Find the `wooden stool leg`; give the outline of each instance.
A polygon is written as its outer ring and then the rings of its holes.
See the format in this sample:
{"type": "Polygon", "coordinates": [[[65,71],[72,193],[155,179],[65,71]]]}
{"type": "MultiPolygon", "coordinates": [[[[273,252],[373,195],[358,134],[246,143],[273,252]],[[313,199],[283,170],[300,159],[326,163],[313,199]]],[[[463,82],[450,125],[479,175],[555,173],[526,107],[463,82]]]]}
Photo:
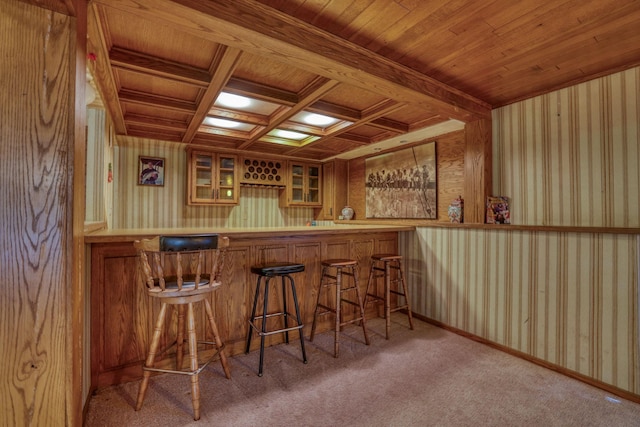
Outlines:
{"type": "Polygon", "coordinates": [[[212,332],[213,338],[219,353],[220,361],[226,376],[229,380],[231,378],[230,371],[226,355],[223,349],[223,344],[219,334],[216,322],[213,315],[213,311],[208,299],[204,299],[206,312],[212,332]]]}
{"type": "Polygon", "coordinates": [[[259,371],[258,376],[262,377],[263,373],[264,352],[267,329],[268,303],[269,289],[269,283],[272,277],[267,277],[264,283],[264,296],[262,318],[261,332],[260,336],[261,340],[260,345],[260,350],[259,371]]]}
{"type": "Polygon", "coordinates": [[[364,299],[363,304],[366,308],[367,301],[372,283],[374,280],[375,269],[375,265],[376,261],[372,260],[366,287],[364,299]]]}
{"type": "Polygon", "coordinates": [[[404,295],[407,308],[408,318],[411,331],[414,329],[412,317],[411,305],[409,295],[404,277],[404,270],[402,260],[398,260],[399,273],[399,282],[402,286],[402,291],[404,295]]]}
{"type": "MultiPolygon", "coordinates": [[[[144,366],[149,367],[153,367],[155,359],[156,353],[158,347],[163,326],[167,307],[167,303],[162,303],[160,311],[156,322],[148,355],[144,366]]],[[[143,378],[139,390],[135,409],[136,411],[140,410],[143,404],[147,389],[150,375],[150,371],[146,370],[143,370],[143,378]]]]}
{"type": "Polygon", "coordinates": [[[310,336],[310,340],[312,343],[314,338],[317,322],[318,312],[320,307],[319,306],[321,294],[324,287],[324,282],[326,267],[322,268],[320,284],[318,288],[315,307],[314,314],[310,336]]]}
{"type": "Polygon", "coordinates": [[[286,344],[289,344],[288,319],[287,295],[286,288],[285,279],[285,275],[281,276],[282,297],[283,303],[282,301],[283,307],[283,317],[285,333],[285,340],[286,344]]]}
{"type": "Polygon", "coordinates": [[[361,323],[364,335],[366,345],[370,345],[370,342],[366,328],[365,313],[363,302],[363,300],[359,286],[357,276],[357,265],[352,267],[352,272],[356,294],[360,311],[361,323]]]}
{"type": "MultiPolygon", "coordinates": [[[[187,321],[188,333],[189,351],[190,367],[191,371],[197,371],[198,367],[197,338],[195,328],[195,320],[194,316],[193,303],[189,302],[187,306],[187,321]]],[[[198,374],[191,374],[191,380],[192,402],[194,413],[194,420],[200,420],[200,394],[198,374]]]]}
{"type": "Polygon", "coordinates": [[[334,343],[334,357],[338,358],[339,352],[339,341],[341,326],[341,322],[342,312],[341,308],[342,300],[341,293],[342,275],[342,271],[341,267],[336,267],[336,307],[335,320],[334,343]]]}
{"type": "MultiPolygon", "coordinates": [[[[296,315],[297,325],[302,325],[302,318],[299,307],[296,290],[293,278],[290,276],[285,276],[288,278],[291,289],[292,296],[296,315]]],[[[303,358],[303,361],[306,365],[307,361],[308,363],[305,348],[304,339],[303,328],[298,329],[299,333],[299,337],[301,346],[301,350],[303,358]]],[[[282,279],[284,280],[285,275],[282,279]]]]}
{"type": "Polygon", "coordinates": [[[256,284],[256,289],[254,297],[252,310],[249,325],[247,336],[247,341],[245,350],[245,354],[248,354],[250,352],[250,348],[253,330],[251,323],[255,321],[255,316],[257,308],[258,300],[260,293],[260,284],[263,276],[258,276],[256,284]]]}
{"type": "Polygon", "coordinates": [[[185,315],[184,310],[184,305],[177,305],[178,319],[177,326],[176,349],[176,370],[181,370],[183,364],[184,344],[184,340],[185,324],[184,319],[185,315]]]}
{"type": "Polygon", "coordinates": [[[388,341],[390,332],[391,322],[391,270],[389,261],[384,261],[384,305],[385,327],[385,337],[388,341]]]}

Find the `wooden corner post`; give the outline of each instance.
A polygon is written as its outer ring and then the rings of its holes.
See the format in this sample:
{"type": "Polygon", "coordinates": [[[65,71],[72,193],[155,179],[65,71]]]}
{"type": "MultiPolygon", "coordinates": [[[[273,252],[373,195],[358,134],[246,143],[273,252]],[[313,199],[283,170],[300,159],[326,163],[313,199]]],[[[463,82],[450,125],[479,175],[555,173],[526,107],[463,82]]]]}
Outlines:
{"type": "Polygon", "coordinates": [[[481,224],[485,222],[485,206],[487,198],[491,194],[492,182],[492,150],[491,119],[482,119],[477,121],[466,123],[465,128],[464,184],[464,223],[481,224]]]}

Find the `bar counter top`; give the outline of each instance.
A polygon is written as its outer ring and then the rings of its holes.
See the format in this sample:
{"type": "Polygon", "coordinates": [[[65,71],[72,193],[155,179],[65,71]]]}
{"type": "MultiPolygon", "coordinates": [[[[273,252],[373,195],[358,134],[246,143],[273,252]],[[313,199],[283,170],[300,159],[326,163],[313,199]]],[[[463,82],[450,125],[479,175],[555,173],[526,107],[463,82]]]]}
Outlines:
{"type": "Polygon", "coordinates": [[[231,237],[241,238],[276,237],[288,237],[310,235],[330,235],[378,232],[385,232],[390,231],[394,232],[411,231],[415,230],[415,226],[403,225],[373,225],[351,224],[334,224],[336,225],[267,227],[209,228],[194,227],[188,228],[156,228],[99,230],[85,234],[85,243],[102,243],[125,242],[162,235],[173,235],[215,233],[231,237]]]}

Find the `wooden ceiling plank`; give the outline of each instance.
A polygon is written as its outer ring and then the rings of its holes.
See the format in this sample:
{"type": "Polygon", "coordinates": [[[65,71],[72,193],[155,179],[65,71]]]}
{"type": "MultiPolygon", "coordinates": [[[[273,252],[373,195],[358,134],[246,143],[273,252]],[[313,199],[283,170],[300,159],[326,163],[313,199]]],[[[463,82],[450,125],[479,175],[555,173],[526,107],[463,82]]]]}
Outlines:
{"type": "Polygon", "coordinates": [[[490,117],[490,106],[484,102],[434,79],[338,37],[332,35],[276,10],[248,0],[219,0],[215,2],[203,2],[196,0],[95,0],[101,3],[168,24],[209,39],[245,50],[251,54],[276,57],[279,61],[370,91],[398,101],[412,103],[428,111],[436,112],[444,116],[464,121],[490,117]]]}
{"type": "Polygon", "coordinates": [[[213,106],[217,97],[227,83],[237,65],[242,52],[241,50],[235,48],[224,46],[220,46],[210,68],[210,73],[213,77],[209,85],[205,90],[186,132],[183,137],[183,142],[187,143],[191,141],[197,132],[211,107],[213,106]]]}
{"type": "Polygon", "coordinates": [[[115,46],[109,51],[109,56],[112,66],[139,72],[159,77],[178,81],[202,87],[207,87],[210,82],[211,78],[207,71],[192,67],[172,61],[165,60],[148,55],[115,46]]]}

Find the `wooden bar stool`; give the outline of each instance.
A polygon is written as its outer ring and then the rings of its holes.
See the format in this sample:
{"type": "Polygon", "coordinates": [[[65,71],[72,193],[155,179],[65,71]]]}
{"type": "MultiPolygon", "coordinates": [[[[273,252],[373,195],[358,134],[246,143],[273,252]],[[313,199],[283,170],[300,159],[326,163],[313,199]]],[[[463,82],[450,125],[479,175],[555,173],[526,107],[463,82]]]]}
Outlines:
{"type": "Polygon", "coordinates": [[[140,410],[144,401],[151,372],[157,372],[187,375],[191,377],[191,396],[195,420],[200,419],[200,395],[198,375],[214,358],[218,356],[226,376],[230,379],[230,371],[208,296],[221,284],[219,275],[224,263],[224,254],[229,242],[228,238],[211,234],[191,236],[160,236],[153,239],[137,241],[133,244],[139,253],[139,266],[150,297],[160,299],[161,307],[154,329],[148,355],[143,367],[143,376],[139,390],[135,409],[140,410]],[[166,314],[169,305],[178,307],[176,340],[161,351],[157,351],[163,333],[166,314]],[[196,334],[194,304],[203,302],[213,341],[198,340],[196,334]],[[156,355],[163,354],[176,346],[176,369],[162,369],[154,367],[156,355]],[[201,364],[198,359],[198,344],[214,347],[213,355],[201,364]],[[189,369],[182,368],[185,325],[188,342],[189,360],[189,369]],[[184,320],[184,309],[186,305],[186,326],[184,320]]]}
{"type": "Polygon", "coordinates": [[[245,353],[249,354],[253,330],[260,336],[260,356],[258,376],[263,376],[265,336],[280,333],[285,333],[285,342],[289,344],[289,331],[298,330],[303,361],[306,365],[307,361],[304,343],[303,326],[295,286],[294,279],[289,275],[304,271],[304,264],[280,262],[275,262],[252,266],[251,272],[258,275],[252,311],[249,321],[249,325],[245,353]],[[281,277],[282,307],[280,311],[269,313],[269,283],[273,277],[281,277]],[[295,325],[289,326],[289,317],[294,317],[288,312],[287,303],[287,282],[290,288],[295,310],[295,325]],[[267,319],[274,317],[283,317],[283,327],[269,330],[267,319]],[[256,314],[258,303],[262,294],[262,314],[256,314]]]}
{"type": "Polygon", "coordinates": [[[395,254],[374,254],[371,258],[371,265],[364,305],[370,302],[383,302],[386,334],[386,339],[389,339],[390,321],[391,313],[402,309],[406,309],[411,330],[413,330],[413,323],[409,297],[404,278],[404,273],[402,263],[402,256],[395,254]],[[404,297],[404,304],[398,303],[395,307],[391,308],[391,294],[404,297]],[[379,295],[376,291],[377,278],[384,278],[384,295],[379,295]],[[392,270],[396,270],[396,275],[392,279],[392,270]],[[396,286],[392,290],[392,284],[396,286]]]}
{"type": "Polygon", "coordinates": [[[329,259],[322,262],[322,274],[320,284],[318,291],[316,304],[310,338],[313,342],[318,316],[333,312],[335,316],[334,339],[334,357],[338,357],[339,353],[339,337],[342,327],[350,323],[360,322],[363,330],[366,345],[370,344],[366,328],[363,300],[358,286],[357,273],[357,261],[348,259],[329,259]],[[336,304],[334,308],[320,303],[320,298],[323,290],[335,285],[336,304]],[[360,315],[345,321],[343,318],[342,303],[345,303],[357,307],[360,315]],[[343,293],[352,291],[355,291],[357,301],[344,298],[343,293]],[[343,286],[343,276],[352,277],[351,283],[343,286]],[[330,274],[330,269],[335,269],[335,275],[330,274]]]}

